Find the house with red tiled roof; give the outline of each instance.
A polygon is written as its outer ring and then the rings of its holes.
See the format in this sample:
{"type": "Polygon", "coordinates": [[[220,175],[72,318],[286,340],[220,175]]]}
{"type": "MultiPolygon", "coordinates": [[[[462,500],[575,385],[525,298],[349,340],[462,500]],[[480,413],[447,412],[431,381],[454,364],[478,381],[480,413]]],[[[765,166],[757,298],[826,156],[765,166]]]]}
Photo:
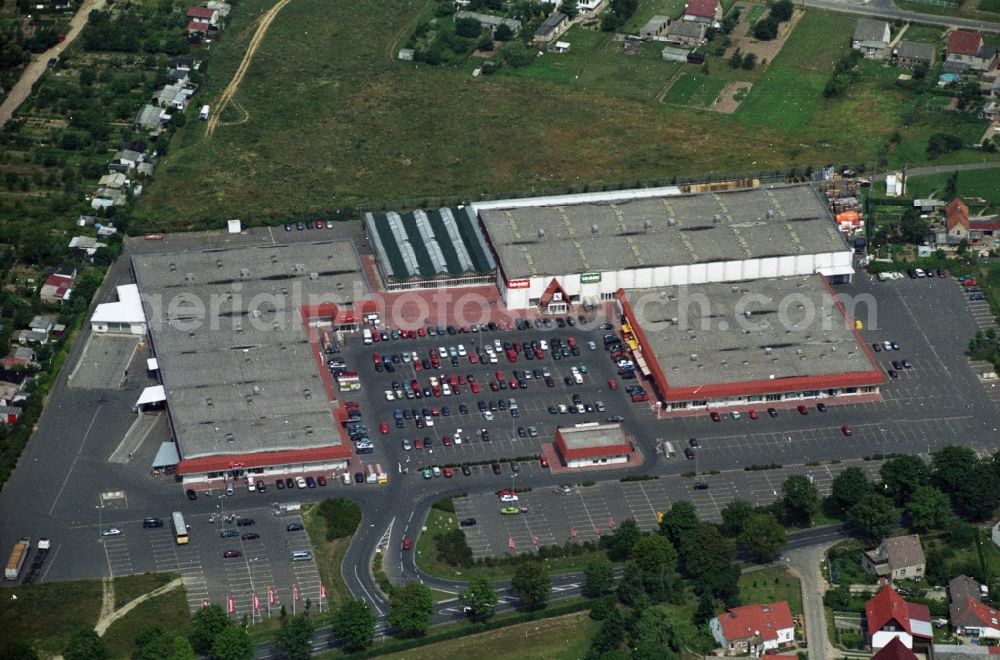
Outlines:
{"type": "Polygon", "coordinates": [[[893,638],[886,646],[872,657],[872,660],[917,660],[918,656],[909,649],[901,642],[899,638],[893,638]]]}
{"type": "Polygon", "coordinates": [[[968,240],[970,244],[977,244],[986,241],[992,241],[996,236],[1000,236],[1000,216],[984,218],[980,217],[970,218],[968,207],[961,198],[956,198],[945,207],[946,227],[949,243],[956,243],[964,238],[968,240]]]}
{"type": "Polygon", "coordinates": [[[722,19],[722,7],[719,0],[689,0],[685,8],[683,16],[683,20],[705,23],[713,23],[722,19]]]}
{"type": "Polygon", "coordinates": [[[794,621],[788,604],[785,600],[768,604],[753,604],[729,609],[710,621],[710,629],[718,645],[730,654],[759,656],[770,650],[794,641],[794,621]]]}
{"type": "Polygon", "coordinates": [[[950,71],[963,72],[968,69],[978,72],[990,71],[997,64],[997,47],[985,43],[980,33],[966,30],[954,30],[949,35],[945,53],[944,69],[950,71]]]}
{"type": "Polygon", "coordinates": [[[948,582],[949,603],[949,616],[952,629],[957,635],[980,639],[1000,639],[1000,612],[980,601],[985,588],[974,579],[962,574],[948,582]]]}
{"type": "Polygon", "coordinates": [[[61,267],[61,268],[47,276],[40,291],[40,298],[43,302],[56,303],[61,303],[70,299],[76,273],[76,269],[71,267],[61,267]]]}
{"type": "Polygon", "coordinates": [[[218,10],[199,6],[197,7],[192,7],[187,10],[186,16],[194,23],[204,23],[213,26],[218,26],[219,14],[218,10]]]}
{"type": "Polygon", "coordinates": [[[933,636],[929,608],[925,605],[908,602],[901,597],[891,585],[885,585],[873,598],[866,602],[865,613],[870,645],[873,650],[878,650],[887,646],[894,638],[898,638],[907,649],[919,649],[924,648],[931,643],[933,636]]]}

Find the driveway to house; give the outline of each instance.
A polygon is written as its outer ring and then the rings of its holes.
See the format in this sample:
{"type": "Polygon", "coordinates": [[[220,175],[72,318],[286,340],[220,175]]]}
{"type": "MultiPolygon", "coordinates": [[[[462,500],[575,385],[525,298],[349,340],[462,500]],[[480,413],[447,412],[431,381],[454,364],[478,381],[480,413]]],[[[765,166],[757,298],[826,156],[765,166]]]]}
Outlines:
{"type": "Polygon", "coordinates": [[[30,94],[33,86],[47,68],[50,59],[59,57],[63,50],[68,47],[79,34],[86,23],[91,11],[103,9],[106,4],[106,0],[85,0],[78,11],[71,20],[70,29],[63,42],[57,44],[43,53],[35,56],[22,73],[21,77],[11,90],[0,106],[0,128],[4,127],[17,109],[30,94]]]}
{"type": "Polygon", "coordinates": [[[803,615],[805,622],[806,638],[808,642],[808,653],[810,660],[831,660],[839,656],[830,643],[826,623],[823,596],[829,585],[822,574],[820,566],[827,551],[841,539],[836,539],[824,544],[799,548],[784,552],[783,557],[787,566],[801,581],[803,615]]]}

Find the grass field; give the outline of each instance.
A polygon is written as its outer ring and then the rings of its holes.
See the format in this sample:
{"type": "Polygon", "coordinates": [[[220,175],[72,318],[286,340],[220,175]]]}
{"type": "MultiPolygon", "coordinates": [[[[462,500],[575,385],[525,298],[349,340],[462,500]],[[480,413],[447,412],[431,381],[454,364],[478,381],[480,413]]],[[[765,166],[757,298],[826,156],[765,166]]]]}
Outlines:
{"type": "Polygon", "coordinates": [[[24,640],[31,644],[41,656],[52,656],[61,654],[68,640],[82,627],[93,626],[96,622],[101,609],[102,595],[101,580],[49,583],[27,587],[16,587],[4,591],[4,596],[0,601],[0,619],[3,623],[3,637],[8,640],[24,640]]]}
{"type": "Polygon", "coordinates": [[[740,596],[742,603],[767,603],[783,600],[788,601],[792,614],[797,615],[802,613],[802,605],[800,581],[789,573],[784,567],[776,566],[742,574],[739,581],[740,596]]]}
{"type": "Polygon", "coordinates": [[[728,82],[720,77],[708,76],[686,73],[681,75],[668,91],[664,98],[664,102],[674,104],[688,106],[707,107],[711,105],[728,82]]]}
{"type": "MultiPolygon", "coordinates": [[[[297,212],[331,210],[359,204],[453,196],[476,198],[528,192],[564,192],[567,185],[669,180],[673,176],[788,168],[797,164],[870,162],[887,135],[900,125],[901,94],[864,83],[842,100],[824,101],[820,93],[835,59],[846,49],[854,17],[809,10],[770,69],[761,77],[737,113],[725,116],[653,101],[679,65],[661,61],[656,43],[630,58],[604,34],[570,30],[573,50],[563,56],[547,53],[523,71],[472,78],[472,62],[453,67],[400,63],[393,56],[427,2],[420,0],[332,2],[298,0],[276,17],[235,97],[234,124],[222,123],[210,140],[203,139],[204,122],[192,121],[179,132],[138,204],[139,231],[193,227],[235,216],[257,221],[297,212]]],[[[271,5],[270,0],[244,0],[233,14],[222,39],[214,45],[199,103],[213,103],[236,69],[252,34],[252,21],[271,5]]],[[[735,75],[712,62],[709,78],[735,75]]],[[[969,160],[979,155],[961,151],[950,158],[969,160]]],[[[931,118],[943,126],[953,120],[942,115],[931,118]]]]}
{"type": "Polygon", "coordinates": [[[118,578],[114,579],[114,606],[116,610],[129,602],[168,583],[179,575],[171,573],[148,573],[144,574],[118,578]]]}
{"type": "MultiPolygon", "coordinates": [[[[187,636],[190,632],[190,618],[184,588],[177,588],[152,599],[145,601],[109,627],[104,636],[112,652],[110,657],[117,658],[129,657],[131,653],[136,636],[148,627],[160,626],[172,634],[187,636]]],[[[175,576],[169,575],[170,580],[175,576]]]]}
{"type": "Polygon", "coordinates": [[[589,619],[588,613],[584,611],[568,615],[514,625],[496,630],[428,645],[381,657],[411,660],[435,660],[442,658],[501,656],[506,660],[573,660],[584,657],[590,645],[591,636],[599,623],[589,619]]]}
{"type": "Polygon", "coordinates": [[[753,5],[746,14],[746,21],[753,26],[766,12],[768,8],[766,5],[753,5]]]}
{"type": "MultiPolygon", "coordinates": [[[[958,175],[958,190],[960,195],[964,197],[976,197],[985,199],[987,204],[994,206],[1000,206],[1000,165],[997,169],[991,169],[960,171],[958,175]]],[[[945,185],[951,174],[947,173],[907,177],[907,194],[915,198],[924,198],[933,193],[940,199],[945,185]]]]}
{"type": "Polygon", "coordinates": [[[315,507],[310,507],[303,515],[303,521],[312,547],[316,556],[316,562],[321,580],[328,590],[329,601],[333,604],[344,599],[350,598],[350,594],[343,580],[341,572],[341,566],[350,542],[350,538],[344,538],[326,541],[326,522],[322,517],[314,513],[315,507]]]}
{"type": "Polygon", "coordinates": [[[903,40],[927,43],[940,43],[944,41],[946,29],[936,26],[911,24],[903,36],[903,40]]]}

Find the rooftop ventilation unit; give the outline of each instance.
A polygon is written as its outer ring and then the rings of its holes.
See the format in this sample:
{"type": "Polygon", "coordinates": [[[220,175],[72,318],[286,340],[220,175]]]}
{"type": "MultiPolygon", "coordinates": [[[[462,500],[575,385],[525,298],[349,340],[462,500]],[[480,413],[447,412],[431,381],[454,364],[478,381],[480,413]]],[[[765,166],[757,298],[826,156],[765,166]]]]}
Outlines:
{"type": "Polygon", "coordinates": [[[311,389],[307,388],[303,390],[303,394],[305,399],[311,399],[311,389]]]}
{"type": "Polygon", "coordinates": [[[766,347],[765,346],[764,351],[766,355],[770,355],[772,352],[772,351],[771,347],[766,347]]]}
{"type": "Polygon", "coordinates": [[[192,282],[194,278],[194,274],[191,272],[189,272],[185,274],[185,280],[189,282],[192,282]]]}
{"type": "Polygon", "coordinates": [[[318,272],[311,272],[310,271],[309,276],[310,281],[317,281],[319,276],[318,272]]]}
{"type": "Polygon", "coordinates": [[[233,433],[227,433],[226,436],[226,441],[229,442],[233,442],[235,441],[235,437],[233,433]]]}
{"type": "Polygon", "coordinates": [[[690,360],[693,361],[697,361],[698,359],[698,355],[695,353],[691,353],[690,356],[690,360]]]}
{"type": "Polygon", "coordinates": [[[600,228],[599,230],[599,226],[596,224],[592,224],[591,229],[591,233],[594,234],[599,234],[600,228]]]}
{"type": "Polygon", "coordinates": [[[722,218],[721,214],[716,213],[713,217],[713,223],[716,224],[721,224],[722,222],[722,218]]]}
{"type": "Polygon", "coordinates": [[[249,278],[250,274],[250,269],[248,268],[241,268],[240,271],[240,279],[245,279],[249,278]]]}
{"type": "Polygon", "coordinates": [[[278,259],[277,255],[271,255],[271,263],[273,264],[277,264],[278,260],[278,259]]]}
{"type": "Polygon", "coordinates": [[[675,317],[673,317],[670,319],[670,323],[675,326],[679,325],[679,318],[675,317]]]}
{"type": "Polygon", "coordinates": [[[545,237],[545,232],[544,228],[539,228],[538,231],[538,238],[540,239],[544,239],[545,237]]]}
{"type": "Polygon", "coordinates": [[[216,265],[218,269],[222,269],[224,265],[222,260],[221,259],[217,259],[219,260],[216,260],[216,265]]]}
{"type": "Polygon", "coordinates": [[[242,324],[237,324],[235,328],[236,332],[239,334],[241,334],[243,330],[243,328],[242,324]]]}
{"type": "Polygon", "coordinates": [[[775,213],[774,209],[768,209],[767,214],[767,218],[770,219],[774,219],[775,217],[775,213]]]}
{"type": "Polygon", "coordinates": [[[206,406],[209,407],[213,407],[214,405],[214,403],[212,399],[211,398],[207,398],[206,401],[206,406]]]}
{"type": "Polygon", "coordinates": [[[671,227],[676,226],[677,222],[676,218],[673,216],[669,216],[667,220],[667,225],[671,227]]]}
{"type": "Polygon", "coordinates": [[[261,393],[261,389],[259,385],[254,385],[253,388],[253,392],[255,395],[259,395],[261,393]]]}
{"type": "Polygon", "coordinates": [[[304,264],[299,263],[295,263],[297,264],[294,264],[292,269],[294,273],[300,273],[304,272],[304,264]]]}
{"type": "Polygon", "coordinates": [[[170,263],[169,266],[169,271],[171,272],[175,272],[177,271],[177,267],[175,263],[170,263]]]}
{"type": "Polygon", "coordinates": [[[753,313],[749,310],[745,310],[744,313],[744,317],[748,319],[751,318],[752,314],[753,313]]]}

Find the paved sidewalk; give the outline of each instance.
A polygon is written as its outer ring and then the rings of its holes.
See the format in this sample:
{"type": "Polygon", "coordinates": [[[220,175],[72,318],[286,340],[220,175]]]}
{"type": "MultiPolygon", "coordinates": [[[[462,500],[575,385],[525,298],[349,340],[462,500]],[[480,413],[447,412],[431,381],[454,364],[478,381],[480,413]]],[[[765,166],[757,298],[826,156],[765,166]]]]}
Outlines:
{"type": "Polygon", "coordinates": [[[833,541],[827,544],[789,551],[784,554],[786,564],[793,574],[800,578],[801,583],[804,623],[809,655],[810,660],[831,660],[841,656],[830,643],[828,638],[823,597],[829,585],[823,576],[820,567],[827,550],[840,541],[833,541]]]}

